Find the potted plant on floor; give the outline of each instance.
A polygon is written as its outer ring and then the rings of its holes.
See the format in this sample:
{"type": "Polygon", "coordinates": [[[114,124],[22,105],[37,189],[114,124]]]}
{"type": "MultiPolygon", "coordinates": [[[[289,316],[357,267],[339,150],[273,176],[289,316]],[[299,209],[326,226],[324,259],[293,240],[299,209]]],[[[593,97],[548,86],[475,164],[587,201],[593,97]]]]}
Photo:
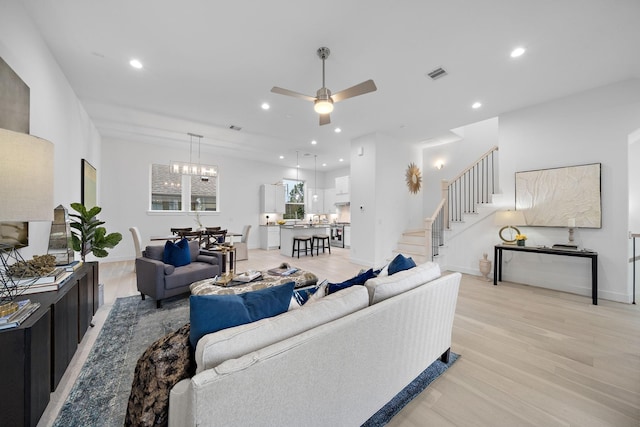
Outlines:
{"type": "Polygon", "coordinates": [[[71,218],[72,238],[73,249],[81,254],[83,263],[87,254],[91,253],[95,256],[101,258],[105,257],[109,254],[106,249],[115,247],[122,239],[122,235],[116,232],[107,234],[106,229],[102,226],[105,222],[97,219],[97,215],[101,212],[101,207],[95,206],[88,210],[85,206],[80,203],[72,203],[70,207],[78,213],[76,214],[68,214],[71,218]]]}

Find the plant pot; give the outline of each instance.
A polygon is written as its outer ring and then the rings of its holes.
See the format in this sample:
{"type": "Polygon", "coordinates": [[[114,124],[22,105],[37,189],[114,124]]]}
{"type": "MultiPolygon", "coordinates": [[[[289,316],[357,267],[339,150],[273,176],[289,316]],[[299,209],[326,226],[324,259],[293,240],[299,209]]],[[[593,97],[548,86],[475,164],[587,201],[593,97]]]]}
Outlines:
{"type": "Polygon", "coordinates": [[[525,240],[517,240],[517,246],[525,246],[525,240]]]}

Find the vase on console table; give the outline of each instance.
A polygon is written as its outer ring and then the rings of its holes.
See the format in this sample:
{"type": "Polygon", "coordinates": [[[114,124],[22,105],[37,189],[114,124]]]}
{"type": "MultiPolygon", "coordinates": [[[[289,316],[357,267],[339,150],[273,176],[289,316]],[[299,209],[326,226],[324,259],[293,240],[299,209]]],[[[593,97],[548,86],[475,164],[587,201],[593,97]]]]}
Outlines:
{"type": "Polygon", "coordinates": [[[525,246],[525,240],[518,240],[516,241],[517,245],[518,246],[525,246]]]}

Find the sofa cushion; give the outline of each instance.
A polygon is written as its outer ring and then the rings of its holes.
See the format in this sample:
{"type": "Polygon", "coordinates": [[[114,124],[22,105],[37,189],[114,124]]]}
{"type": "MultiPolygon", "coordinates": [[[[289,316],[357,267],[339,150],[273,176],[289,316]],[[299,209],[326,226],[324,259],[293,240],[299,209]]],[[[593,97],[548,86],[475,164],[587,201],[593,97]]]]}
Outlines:
{"type": "Polygon", "coordinates": [[[190,295],[190,320],[191,324],[190,339],[191,344],[195,348],[199,339],[203,336],[223,329],[248,323],[265,318],[274,316],[287,311],[293,291],[294,281],[282,285],[236,295],[190,295]]]}
{"type": "Polygon", "coordinates": [[[368,306],[368,296],[366,288],[357,286],[325,297],[311,304],[307,304],[296,310],[292,310],[274,317],[269,318],[212,333],[201,338],[197,345],[195,355],[198,373],[217,366],[226,360],[235,358],[265,347],[331,321],[345,316],[368,306]]]}
{"type": "Polygon", "coordinates": [[[299,306],[303,305],[307,302],[311,300],[319,299],[326,295],[326,291],[327,281],[325,280],[317,285],[312,287],[308,287],[300,289],[294,290],[294,294],[293,296],[297,302],[299,306]]]}
{"type": "Polygon", "coordinates": [[[144,253],[144,257],[155,260],[159,261],[163,261],[164,247],[164,245],[155,245],[151,246],[147,246],[145,249],[144,253]]]}
{"type": "Polygon", "coordinates": [[[388,275],[392,275],[398,272],[402,271],[407,270],[416,266],[415,263],[411,257],[405,257],[401,254],[398,254],[391,262],[388,267],[388,275]]]}
{"type": "Polygon", "coordinates": [[[188,243],[190,255],[190,260],[191,262],[195,262],[200,252],[200,242],[197,240],[192,240],[188,242],[188,243]]]}
{"type": "Polygon", "coordinates": [[[191,254],[189,246],[189,241],[185,239],[182,239],[176,243],[171,241],[167,241],[164,248],[163,261],[165,264],[169,264],[178,267],[190,264],[191,262],[191,254]]]}
{"type": "Polygon", "coordinates": [[[401,271],[393,275],[373,278],[368,280],[365,285],[369,293],[370,304],[374,304],[383,300],[407,291],[441,276],[440,266],[432,262],[428,262],[408,270],[401,271]]]}
{"type": "Polygon", "coordinates": [[[334,293],[340,290],[345,289],[354,285],[363,285],[369,279],[375,277],[374,269],[369,269],[368,271],[362,272],[354,277],[340,283],[329,283],[328,286],[327,293],[330,294],[334,293]]]}

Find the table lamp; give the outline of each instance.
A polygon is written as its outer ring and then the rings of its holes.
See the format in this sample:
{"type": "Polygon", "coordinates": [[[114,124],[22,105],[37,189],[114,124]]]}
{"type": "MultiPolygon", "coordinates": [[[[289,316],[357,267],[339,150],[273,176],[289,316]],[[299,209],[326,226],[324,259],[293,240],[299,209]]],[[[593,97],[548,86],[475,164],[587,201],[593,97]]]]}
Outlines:
{"type": "MultiPolygon", "coordinates": [[[[16,221],[20,222],[35,221],[53,221],[53,188],[54,176],[53,171],[54,147],[51,142],[31,135],[12,131],[5,129],[0,129],[0,192],[0,221],[16,221]]],[[[0,243],[0,309],[5,315],[17,310],[17,306],[13,301],[25,290],[24,286],[18,287],[6,269],[15,262],[24,261],[22,257],[14,245],[4,243],[0,243]]]]}
{"type": "Polygon", "coordinates": [[[527,224],[522,211],[514,211],[508,210],[506,211],[496,211],[494,218],[494,224],[502,227],[499,232],[499,236],[504,243],[505,244],[514,244],[516,241],[513,231],[517,234],[521,234],[519,229],[515,226],[527,224]],[[505,230],[510,230],[511,234],[508,240],[503,234],[505,230]]]}

